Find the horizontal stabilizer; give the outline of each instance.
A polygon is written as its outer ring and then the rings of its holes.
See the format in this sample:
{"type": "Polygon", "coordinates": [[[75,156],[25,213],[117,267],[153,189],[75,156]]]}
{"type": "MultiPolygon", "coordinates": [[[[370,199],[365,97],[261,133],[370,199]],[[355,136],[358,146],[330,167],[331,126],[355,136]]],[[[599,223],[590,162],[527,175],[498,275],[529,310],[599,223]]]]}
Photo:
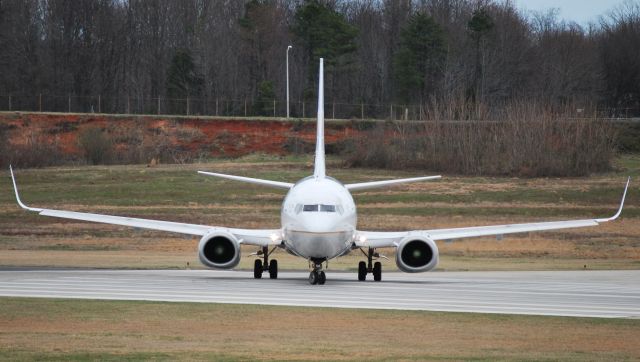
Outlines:
{"type": "Polygon", "coordinates": [[[376,188],[390,186],[398,184],[408,183],[438,179],[442,178],[439,174],[438,176],[430,176],[390,180],[369,182],[349,184],[345,185],[346,188],[351,191],[356,191],[376,188]]]}
{"type": "Polygon", "coordinates": [[[289,189],[295,185],[290,183],[275,181],[253,178],[231,175],[209,172],[202,171],[198,171],[199,175],[200,174],[217,177],[231,180],[244,182],[266,186],[276,188],[285,189],[289,189]]]}

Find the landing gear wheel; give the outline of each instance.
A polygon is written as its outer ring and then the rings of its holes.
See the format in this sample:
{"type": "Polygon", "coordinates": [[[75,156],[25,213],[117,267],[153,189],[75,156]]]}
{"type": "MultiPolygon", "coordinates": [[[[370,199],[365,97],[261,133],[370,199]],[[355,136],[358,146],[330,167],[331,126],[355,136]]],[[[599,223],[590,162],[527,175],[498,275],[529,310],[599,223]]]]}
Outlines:
{"type": "Polygon", "coordinates": [[[260,259],[256,259],[254,263],[254,278],[257,279],[261,279],[263,271],[262,261],[260,259]]]}
{"type": "Polygon", "coordinates": [[[277,279],[278,271],[278,264],[277,260],[273,259],[269,264],[269,275],[270,279],[277,279]]]}
{"type": "Polygon", "coordinates": [[[360,281],[364,281],[366,280],[367,270],[366,264],[364,261],[360,261],[358,265],[358,280],[360,281]]]}
{"type": "Polygon", "coordinates": [[[318,279],[317,283],[320,285],[324,285],[326,281],[326,275],[324,271],[320,271],[318,275],[318,279]]]}
{"type": "Polygon", "coordinates": [[[380,262],[376,262],[374,265],[373,271],[374,281],[381,281],[382,271],[382,266],[380,262]]]}
{"type": "Polygon", "coordinates": [[[319,280],[319,276],[317,272],[314,270],[315,271],[311,271],[309,277],[309,282],[311,285],[315,285],[317,284],[319,280]]]}

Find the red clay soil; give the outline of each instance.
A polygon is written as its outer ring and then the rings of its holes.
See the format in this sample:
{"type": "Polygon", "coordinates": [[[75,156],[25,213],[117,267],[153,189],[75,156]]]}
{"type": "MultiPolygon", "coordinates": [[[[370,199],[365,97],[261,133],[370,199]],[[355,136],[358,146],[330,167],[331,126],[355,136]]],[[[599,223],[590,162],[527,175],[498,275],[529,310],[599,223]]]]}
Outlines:
{"type": "MultiPolygon", "coordinates": [[[[227,156],[234,157],[252,153],[285,154],[290,152],[289,145],[293,143],[311,145],[315,144],[315,121],[275,119],[239,119],[204,117],[140,116],[130,115],[78,114],[0,112],[0,127],[8,129],[9,143],[15,145],[24,145],[36,138],[40,142],[56,143],[65,155],[77,157],[82,155],[78,143],[78,135],[84,130],[90,128],[100,128],[109,135],[119,150],[126,149],[136,142],[157,142],[158,137],[174,146],[183,150],[204,153],[214,156],[227,156]]],[[[330,121],[326,124],[325,137],[328,145],[356,136],[360,133],[355,123],[342,121],[334,122],[330,121]]]]}

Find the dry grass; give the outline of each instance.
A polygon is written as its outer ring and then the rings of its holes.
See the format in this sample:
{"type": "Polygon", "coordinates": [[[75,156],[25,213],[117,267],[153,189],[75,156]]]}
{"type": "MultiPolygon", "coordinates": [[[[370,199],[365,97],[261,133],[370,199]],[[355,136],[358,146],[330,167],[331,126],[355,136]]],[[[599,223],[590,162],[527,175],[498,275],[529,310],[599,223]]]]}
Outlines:
{"type": "Polygon", "coordinates": [[[266,359],[271,360],[372,360],[477,359],[488,360],[509,359],[546,360],[637,360],[640,356],[640,322],[631,320],[613,320],[396,311],[355,310],[239,305],[90,301],[2,298],[0,302],[0,359],[40,360],[45,359],[131,359],[192,360],[213,359],[246,360],[266,359]]]}

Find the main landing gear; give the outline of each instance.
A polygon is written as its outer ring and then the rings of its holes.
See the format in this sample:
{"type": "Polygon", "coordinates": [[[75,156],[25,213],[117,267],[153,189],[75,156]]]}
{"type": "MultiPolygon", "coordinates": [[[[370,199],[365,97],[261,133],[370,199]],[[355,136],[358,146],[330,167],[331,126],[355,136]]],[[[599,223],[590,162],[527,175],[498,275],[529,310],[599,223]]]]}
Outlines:
{"type": "Polygon", "coordinates": [[[369,248],[367,253],[364,252],[364,250],[360,249],[367,258],[368,262],[360,261],[358,267],[358,281],[365,281],[368,273],[372,273],[375,281],[381,281],[382,271],[382,267],[381,263],[377,261],[373,263],[373,258],[378,258],[381,256],[377,253],[375,253],[373,248],[369,248]]]}
{"type": "Polygon", "coordinates": [[[314,264],[312,270],[309,275],[309,283],[312,285],[324,285],[326,281],[326,275],[324,271],[322,271],[322,264],[323,260],[313,260],[310,263],[314,264]]]}
{"type": "Polygon", "coordinates": [[[256,255],[263,255],[263,260],[257,258],[254,263],[254,278],[258,279],[262,278],[262,273],[268,271],[270,279],[277,279],[278,271],[278,263],[276,259],[269,261],[269,257],[271,253],[275,250],[275,248],[270,251],[269,252],[268,247],[264,246],[256,255]]]}

